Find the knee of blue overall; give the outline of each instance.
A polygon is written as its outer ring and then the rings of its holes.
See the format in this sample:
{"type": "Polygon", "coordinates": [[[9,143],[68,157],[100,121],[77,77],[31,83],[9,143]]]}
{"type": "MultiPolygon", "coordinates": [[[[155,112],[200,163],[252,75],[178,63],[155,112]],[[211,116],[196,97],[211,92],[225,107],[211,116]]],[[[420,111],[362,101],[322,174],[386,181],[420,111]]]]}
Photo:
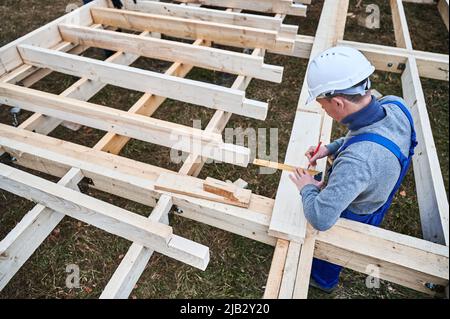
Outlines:
{"type": "MultiPolygon", "coordinates": [[[[417,145],[416,135],[412,116],[406,107],[398,101],[389,101],[382,104],[392,103],[400,107],[409,120],[411,127],[411,144],[408,157],[404,156],[397,145],[391,141],[379,135],[370,133],[354,136],[345,143],[338,152],[337,156],[350,145],[358,142],[367,141],[376,143],[386,148],[394,154],[399,160],[401,167],[400,175],[396,184],[385,204],[374,213],[366,215],[358,215],[346,209],[341,215],[341,217],[363,223],[375,226],[379,226],[382,221],[392,202],[394,195],[398,190],[407,172],[414,154],[414,150],[417,145]]],[[[314,258],[312,265],[311,277],[315,280],[315,282],[325,289],[329,289],[335,287],[338,283],[342,267],[326,261],[314,258]]]]}

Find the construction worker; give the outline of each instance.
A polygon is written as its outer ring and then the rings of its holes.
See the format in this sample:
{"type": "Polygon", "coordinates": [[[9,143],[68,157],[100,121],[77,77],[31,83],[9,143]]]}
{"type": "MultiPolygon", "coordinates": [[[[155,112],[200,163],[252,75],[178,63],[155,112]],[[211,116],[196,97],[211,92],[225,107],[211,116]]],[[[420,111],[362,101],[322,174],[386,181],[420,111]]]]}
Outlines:
{"type": "MultiPolygon", "coordinates": [[[[332,227],[340,217],[376,226],[380,225],[410,165],[416,142],[413,120],[404,100],[395,96],[387,96],[379,100],[371,95],[369,78],[375,69],[362,53],[350,47],[334,47],[327,50],[312,60],[308,69],[307,80],[309,88],[309,102],[316,100],[330,117],[347,126],[349,131],[346,136],[318,149],[314,145],[305,153],[311,165],[315,166],[318,160],[332,155],[335,159],[329,174],[327,185],[317,181],[300,169],[290,176],[300,192],[303,204],[305,217],[314,228],[320,231],[325,231],[332,227]]],[[[311,285],[330,293],[337,287],[342,267],[314,258],[311,276],[311,285]]]]}

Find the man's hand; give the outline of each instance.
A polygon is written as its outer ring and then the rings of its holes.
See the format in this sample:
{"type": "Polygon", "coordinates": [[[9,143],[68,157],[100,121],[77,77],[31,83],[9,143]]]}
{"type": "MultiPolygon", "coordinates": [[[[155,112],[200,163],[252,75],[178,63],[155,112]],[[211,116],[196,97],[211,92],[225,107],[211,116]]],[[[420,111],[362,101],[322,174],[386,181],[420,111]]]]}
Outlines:
{"type": "Polygon", "coordinates": [[[316,151],[316,147],[315,146],[311,146],[305,154],[305,155],[309,160],[310,164],[314,167],[317,166],[317,160],[328,156],[330,153],[327,147],[325,146],[321,146],[319,149],[319,150],[315,156],[314,153],[316,151]]]}
{"type": "Polygon", "coordinates": [[[320,188],[324,185],[323,181],[319,182],[317,181],[309,174],[303,169],[301,168],[297,168],[294,172],[294,174],[289,175],[290,178],[294,183],[297,187],[300,192],[301,192],[304,187],[309,184],[315,185],[316,186],[320,188]]]}

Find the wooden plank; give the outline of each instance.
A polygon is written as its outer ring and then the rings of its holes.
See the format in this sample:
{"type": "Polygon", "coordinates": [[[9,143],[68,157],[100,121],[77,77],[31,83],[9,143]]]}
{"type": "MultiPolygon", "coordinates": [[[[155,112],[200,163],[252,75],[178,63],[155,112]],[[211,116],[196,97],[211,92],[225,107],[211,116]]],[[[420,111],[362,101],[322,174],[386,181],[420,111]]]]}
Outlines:
{"type": "Polygon", "coordinates": [[[259,47],[266,48],[271,48],[287,52],[291,52],[294,47],[294,40],[278,37],[278,31],[266,30],[211,22],[194,20],[160,15],[155,15],[139,12],[102,8],[93,8],[91,11],[95,23],[112,26],[129,30],[142,31],[146,30],[158,32],[171,36],[184,38],[203,39],[226,45],[237,46],[251,48],[259,47]]]}
{"type": "Polygon", "coordinates": [[[306,16],[306,6],[301,4],[295,4],[298,3],[310,3],[309,0],[294,1],[290,0],[260,0],[256,1],[236,0],[176,0],[177,2],[192,3],[197,3],[202,5],[222,7],[241,9],[255,11],[271,13],[276,13],[292,15],[299,16],[306,16]]]}
{"type": "MultiPolygon", "coordinates": [[[[319,113],[311,113],[311,107],[307,108],[304,107],[308,94],[307,80],[305,80],[300,94],[298,110],[297,110],[285,159],[285,163],[293,166],[304,167],[308,164],[307,158],[303,155],[310,146],[318,144],[319,140],[326,144],[329,140],[331,135],[331,128],[332,120],[314,102],[312,109],[319,113]]],[[[294,240],[301,243],[304,240],[306,231],[306,220],[302,209],[301,200],[297,189],[290,179],[287,172],[283,172],[280,181],[275,201],[275,205],[269,230],[269,234],[283,239],[294,240]],[[291,200],[296,198],[299,200],[291,200]]],[[[314,56],[326,49],[336,44],[338,40],[342,40],[345,28],[346,14],[348,7],[348,0],[333,1],[327,0],[324,4],[311,55],[314,56]]],[[[324,159],[318,162],[317,171],[324,171],[326,166],[326,160],[324,159]]]]}
{"type": "Polygon", "coordinates": [[[287,240],[278,239],[276,245],[270,269],[269,275],[267,281],[263,298],[266,299],[277,299],[279,294],[285,263],[288,251],[289,243],[287,240]]]}
{"type": "MultiPolygon", "coordinates": [[[[197,179],[195,177],[185,176],[179,176],[175,174],[161,174],[156,182],[154,186],[155,190],[165,191],[170,193],[186,195],[192,197],[209,200],[215,202],[223,203],[235,206],[247,208],[249,206],[251,191],[247,190],[241,190],[246,192],[249,196],[245,199],[241,197],[235,199],[231,199],[212,192],[210,187],[206,187],[208,191],[204,190],[205,182],[199,184],[197,179]],[[238,199],[244,200],[242,202],[238,199]]],[[[207,184],[211,184],[211,180],[206,182],[207,184]]],[[[217,187],[213,188],[217,190],[217,187]]]]}
{"type": "Polygon", "coordinates": [[[315,234],[318,232],[314,230],[309,225],[309,229],[306,235],[305,240],[301,248],[300,255],[298,263],[297,271],[297,275],[295,281],[295,285],[293,291],[293,299],[307,299],[308,295],[309,285],[311,273],[315,247],[315,241],[316,243],[315,234]]]}
{"type": "Polygon", "coordinates": [[[203,184],[203,190],[226,198],[232,201],[236,201],[245,205],[249,204],[252,192],[252,191],[248,189],[244,189],[233,184],[229,184],[225,182],[209,177],[207,177],[203,184]]]}
{"type": "Polygon", "coordinates": [[[424,284],[429,283],[446,286],[448,285],[448,246],[437,245],[427,241],[396,233],[383,229],[344,219],[340,219],[334,227],[326,232],[320,232],[317,236],[315,256],[363,273],[384,279],[426,293],[432,293],[424,284]],[[373,274],[368,273],[367,265],[378,266],[377,272],[373,274]]]}
{"type": "MultiPolygon", "coordinates": [[[[299,193],[296,187],[289,178],[290,172],[283,170],[276,196],[274,209],[270,227],[269,234],[275,237],[290,240],[294,240],[301,243],[304,238],[304,233],[306,225],[306,221],[303,214],[303,210],[299,193]]],[[[320,134],[322,117],[320,114],[298,111],[295,118],[286,156],[285,163],[291,166],[298,167],[307,167],[309,162],[304,154],[311,145],[317,145],[320,138],[320,134]]]]}
{"type": "Polygon", "coordinates": [[[443,21],[447,28],[447,31],[449,31],[449,0],[439,0],[438,5],[438,9],[443,21]]]}
{"type": "Polygon", "coordinates": [[[421,77],[449,81],[449,59],[448,55],[427,52],[415,50],[411,52],[411,51],[400,48],[389,47],[380,45],[370,44],[349,41],[343,40],[345,41],[339,41],[338,44],[352,47],[362,52],[378,70],[397,73],[402,73],[408,57],[412,55],[416,58],[419,71],[421,77]]]}
{"type": "Polygon", "coordinates": [[[0,76],[15,69],[23,64],[22,58],[17,50],[17,46],[21,44],[26,44],[37,45],[48,48],[55,46],[61,42],[62,40],[58,30],[58,24],[63,23],[74,24],[86,26],[92,25],[93,23],[90,11],[92,7],[107,7],[107,0],[96,0],[79,8],[61,17],[10,43],[1,48],[0,49],[0,76]]]}
{"type": "MultiPolygon", "coordinates": [[[[145,268],[154,251],[136,243],[133,243],[129,249],[103,291],[99,299],[127,299],[145,268]]],[[[172,206],[171,197],[163,195],[159,201],[160,204],[155,207],[149,217],[149,219],[156,221],[160,221],[167,216],[172,206]]]]}
{"type": "Polygon", "coordinates": [[[396,47],[404,48],[412,50],[412,43],[407,25],[406,16],[404,10],[403,3],[402,5],[402,0],[390,0],[390,3],[394,28],[395,37],[396,41],[396,47]]]}
{"type": "Polygon", "coordinates": [[[449,245],[449,206],[446,192],[436,148],[434,141],[424,95],[418,72],[417,66],[414,59],[410,58],[407,63],[405,71],[402,76],[402,81],[403,95],[406,102],[411,109],[414,120],[415,127],[419,144],[416,149],[413,159],[413,164],[418,203],[421,217],[422,231],[424,238],[431,241],[442,244],[449,245]]]}
{"type": "Polygon", "coordinates": [[[191,19],[226,24],[236,25],[269,30],[280,31],[282,24],[282,19],[280,18],[263,16],[254,14],[244,14],[236,12],[218,10],[200,7],[186,6],[175,4],[150,1],[139,1],[136,3],[132,0],[123,1],[125,9],[146,13],[171,16],[186,19],[191,19]]]}
{"type": "Polygon", "coordinates": [[[184,79],[154,72],[106,62],[84,57],[76,56],[56,51],[30,46],[19,46],[22,57],[27,63],[42,67],[47,67],[63,73],[95,80],[133,90],[154,94],[216,109],[228,110],[234,113],[259,119],[265,119],[268,107],[267,103],[246,99],[244,92],[207,83],[184,79]]]}
{"type": "MultiPolygon", "coordinates": [[[[443,282],[446,278],[436,281],[436,274],[444,273],[448,263],[448,248],[426,241],[395,233],[379,228],[341,219],[335,226],[337,233],[327,240],[334,245],[342,245],[343,249],[357,251],[355,259],[349,264],[368,261],[387,260],[384,264],[387,280],[401,276],[402,271],[410,269],[410,274],[417,274],[422,279],[431,282],[443,282]],[[339,236],[348,227],[351,231],[349,236],[354,236],[356,230],[357,236],[352,240],[341,240],[339,236]],[[354,248],[359,242],[362,247],[354,248]],[[390,244],[386,245],[384,240],[389,240],[390,244]]],[[[86,177],[92,178],[96,187],[101,187],[101,183],[111,183],[117,188],[107,189],[113,194],[119,194],[117,187],[131,187],[129,192],[124,192],[121,196],[128,196],[141,193],[139,201],[148,205],[148,198],[153,195],[149,181],[155,180],[162,169],[124,158],[120,159],[116,156],[102,152],[98,153],[99,159],[91,158],[89,154],[95,151],[85,147],[64,143],[48,137],[43,138],[33,133],[26,133],[27,137],[21,140],[5,138],[10,135],[2,131],[0,135],[0,145],[17,150],[12,154],[17,156],[20,164],[20,154],[24,155],[28,152],[37,153],[36,148],[42,149],[37,162],[44,163],[48,168],[55,165],[47,165],[45,158],[67,162],[65,167],[80,166],[86,177]],[[66,154],[66,158],[60,159],[59,153],[65,153],[69,144],[80,149],[77,162],[72,161],[75,155],[66,154]],[[99,172],[108,177],[104,180],[97,178],[99,172]],[[35,135],[40,137],[39,144],[32,140],[35,135]],[[54,140],[55,145],[47,144],[44,140],[54,140]],[[124,180],[126,174],[127,184],[120,184],[120,180],[124,180]]],[[[173,203],[184,211],[181,216],[209,223],[214,226],[266,242],[273,238],[266,236],[270,220],[270,213],[273,207],[273,200],[259,196],[253,195],[250,208],[246,209],[187,197],[180,195],[173,195],[173,203]]],[[[14,134],[18,129],[10,128],[14,134]]],[[[275,241],[270,241],[273,246],[275,241]]]]}
{"type": "Polygon", "coordinates": [[[223,143],[221,135],[206,133],[201,130],[188,127],[177,124],[150,118],[94,104],[61,97],[52,94],[8,84],[0,84],[0,102],[9,105],[20,105],[25,109],[85,125],[99,129],[112,132],[145,141],[187,152],[199,151],[203,156],[221,161],[234,163],[246,166],[249,161],[250,151],[243,147],[223,143]]]}
{"type": "MultiPolygon", "coordinates": [[[[142,265],[147,263],[151,257],[145,250],[137,251],[130,248],[121,264],[114,274],[101,296],[112,298],[115,297],[126,298],[129,294],[143,271],[142,265]]],[[[198,213],[194,210],[189,211],[184,208],[182,216],[222,229],[256,240],[269,244],[273,244],[274,240],[268,236],[263,227],[248,226],[244,229],[241,225],[247,225],[248,221],[241,222],[237,225],[228,222],[231,218],[227,216],[226,221],[215,214],[213,218],[207,215],[198,213]]],[[[224,128],[224,122],[229,120],[228,113],[221,111],[217,111],[205,130],[220,133],[224,128]]],[[[198,162],[204,163],[199,157],[191,154],[188,158],[197,157],[198,161],[189,162],[189,160],[184,163],[179,173],[186,172],[195,176],[199,173],[199,169],[196,171],[190,170],[194,167],[201,167],[198,162]]],[[[173,203],[171,196],[164,194],[160,198],[154,210],[161,211],[170,210],[173,203]]],[[[232,88],[244,90],[246,85],[250,82],[248,77],[240,76],[235,80],[232,88]]],[[[261,52],[259,49],[252,53],[253,56],[259,56],[261,52]]]]}
{"type": "Polygon", "coordinates": [[[298,264],[302,245],[296,242],[292,241],[289,244],[289,246],[287,254],[279,293],[278,298],[281,299],[292,299],[295,282],[297,271],[298,264]]]}
{"type": "Polygon", "coordinates": [[[271,65],[266,65],[261,57],[257,57],[246,54],[229,51],[207,47],[198,46],[194,46],[190,44],[148,37],[144,38],[140,36],[126,33],[103,30],[95,30],[91,28],[68,25],[59,25],[62,37],[67,41],[81,45],[131,53],[141,56],[175,62],[180,62],[213,70],[237,74],[248,75],[260,79],[281,83],[284,68],[271,65]]]}
{"type": "Polygon", "coordinates": [[[172,234],[172,228],[149,220],[141,216],[75,191],[5,165],[0,163],[0,188],[19,196],[35,201],[42,205],[92,225],[121,237],[138,242],[147,247],[155,247],[159,252],[162,248],[166,247],[173,235],[172,234]]]}
{"type": "MultiPolygon", "coordinates": [[[[9,153],[17,158],[17,164],[35,169],[56,176],[62,176],[73,167],[80,168],[85,176],[92,179],[94,188],[147,205],[154,205],[154,199],[160,197],[164,193],[155,191],[154,185],[160,175],[171,171],[133,160],[53,138],[0,124],[0,144],[9,153]]],[[[249,226],[251,230],[260,233],[264,230],[266,237],[273,201],[264,197],[252,194],[249,208],[247,209],[176,194],[173,194],[173,203],[183,209],[202,213],[234,224],[236,228],[249,226]]],[[[196,179],[196,188],[202,188],[204,180],[196,179]]]]}
{"type": "MultiPolygon", "coordinates": [[[[0,291],[4,287],[63,218],[64,214],[59,213],[40,205],[36,205],[33,209],[28,212],[0,244],[0,249],[5,257],[0,260],[0,291]],[[6,238],[10,239],[8,243],[6,238]]],[[[65,96],[74,97],[82,100],[86,100],[96,93],[94,86],[99,90],[105,85],[95,81],[90,81],[86,79],[80,79],[60,95],[65,96]]],[[[47,134],[59,125],[60,120],[38,114],[34,114],[19,126],[21,128],[47,134]]],[[[73,168],[60,180],[60,184],[65,186],[75,184],[79,182],[76,178],[81,175],[81,171],[77,168],[73,168]]],[[[106,60],[109,62],[131,64],[138,57],[117,52],[106,60]]],[[[145,94],[139,101],[139,105],[141,105],[144,113],[156,108],[156,103],[162,103],[160,99],[149,99],[151,103],[145,103],[144,98],[152,95],[145,94]]],[[[175,64],[176,67],[170,69],[167,71],[182,76],[191,69],[188,65],[175,64]]],[[[43,76],[43,72],[40,72],[39,76],[35,73],[24,79],[24,85],[28,86],[33,84],[43,76]]],[[[123,141],[120,136],[106,134],[106,137],[110,136],[111,142],[123,141]]],[[[109,145],[102,143],[106,141],[103,139],[93,148],[101,150],[109,145]]],[[[148,32],[143,32],[140,36],[147,36],[148,32]]],[[[195,45],[204,45],[201,41],[195,45]]]]}
{"type": "MultiPolygon", "coordinates": [[[[22,266],[59,223],[65,215],[54,211],[40,204],[38,204],[23,217],[23,218],[5,238],[0,241],[0,291],[2,290],[22,266]]],[[[81,180],[84,177],[79,169],[73,169],[58,182],[59,185],[71,188],[75,190],[79,190],[77,185],[81,180]]]]}

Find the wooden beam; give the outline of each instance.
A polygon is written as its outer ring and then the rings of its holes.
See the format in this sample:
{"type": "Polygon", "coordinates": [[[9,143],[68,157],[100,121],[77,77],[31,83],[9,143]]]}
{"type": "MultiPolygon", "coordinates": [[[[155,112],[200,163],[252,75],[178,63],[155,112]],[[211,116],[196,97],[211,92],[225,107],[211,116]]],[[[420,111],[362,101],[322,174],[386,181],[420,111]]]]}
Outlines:
{"type": "MultiPolygon", "coordinates": [[[[160,175],[171,171],[154,166],[71,143],[29,132],[1,124],[0,129],[0,145],[9,153],[17,159],[17,164],[60,177],[64,175],[73,167],[81,169],[84,175],[92,180],[95,188],[122,197],[147,205],[155,206],[154,199],[158,199],[164,192],[155,191],[154,185],[160,175]]],[[[248,226],[249,234],[255,233],[264,235],[263,240],[267,242],[275,242],[268,239],[267,230],[273,203],[268,199],[258,195],[252,194],[249,208],[247,209],[176,194],[172,194],[172,202],[183,210],[202,213],[218,220],[233,224],[237,231],[248,226]]],[[[200,187],[204,184],[202,179],[195,179],[200,187]]]]}
{"type": "MultiPolygon", "coordinates": [[[[244,190],[248,195],[246,199],[241,201],[237,199],[235,200],[211,192],[204,189],[205,184],[210,184],[210,181],[206,180],[199,184],[197,178],[189,176],[180,176],[173,174],[161,174],[156,182],[154,186],[155,190],[160,191],[167,192],[171,194],[179,194],[191,197],[203,199],[210,201],[227,204],[235,206],[248,208],[250,202],[251,190],[244,190]]],[[[231,187],[236,188],[234,185],[227,185],[231,187]]],[[[207,187],[210,191],[212,189],[207,187]]]]}
{"type": "MultiPolygon", "coordinates": [[[[136,283],[143,272],[154,251],[136,243],[133,243],[122,260],[119,266],[101,294],[100,299],[127,299],[134,288],[136,283]]],[[[160,221],[167,216],[172,206],[171,198],[167,196],[160,198],[158,207],[154,209],[149,217],[149,219],[156,221],[160,221]]]]}
{"type": "Polygon", "coordinates": [[[278,239],[276,245],[273,256],[269,274],[267,281],[263,298],[266,299],[277,299],[278,297],[285,265],[289,244],[287,240],[278,239]]]}
{"type": "MultiPolygon", "coordinates": [[[[31,210],[25,216],[7,236],[10,240],[7,245],[6,238],[0,243],[1,249],[8,257],[0,262],[1,273],[5,274],[0,281],[0,290],[4,287],[63,218],[64,214],[58,213],[41,205],[37,205],[31,210]]],[[[18,127],[21,128],[47,134],[55,128],[62,121],[35,113],[18,127]]],[[[97,81],[91,81],[84,78],[78,81],[61,94],[63,96],[74,97],[81,100],[88,100],[95,91],[91,86],[95,86],[99,89],[105,85],[97,81]]],[[[145,93],[128,112],[150,116],[165,100],[164,98],[145,93]]],[[[111,133],[107,133],[93,148],[114,154],[118,154],[130,138],[111,133]]],[[[166,71],[166,74],[184,77],[193,67],[185,64],[175,63],[166,71]]],[[[79,183],[78,177],[82,172],[77,168],[73,168],[60,180],[60,184],[65,186],[79,183]]],[[[120,52],[116,52],[106,61],[128,64],[132,63],[137,57],[120,52]]],[[[196,40],[193,45],[209,45],[202,40],[196,40]]],[[[145,202],[151,206],[155,205],[154,198],[149,198],[145,202]]],[[[147,36],[148,32],[143,32],[140,36],[147,36]]],[[[31,82],[26,77],[27,83],[31,82]]]]}
{"type": "Polygon", "coordinates": [[[412,50],[412,43],[409,32],[407,24],[406,16],[404,10],[402,0],[390,0],[390,3],[394,28],[395,37],[396,41],[396,46],[402,48],[412,50]]]}
{"type": "Polygon", "coordinates": [[[247,166],[249,162],[250,150],[243,147],[223,143],[221,135],[206,133],[201,130],[188,127],[177,124],[133,114],[122,111],[86,102],[61,97],[52,94],[8,84],[0,84],[0,102],[9,105],[20,105],[24,109],[75,122],[102,130],[108,131],[145,141],[187,152],[199,151],[203,156],[218,160],[247,166]]]}
{"type": "MultiPolygon", "coordinates": [[[[402,86],[404,98],[410,108],[414,120],[418,143],[413,159],[413,163],[417,194],[421,219],[423,236],[427,240],[442,244],[449,245],[449,205],[433,137],[422,86],[420,80],[417,64],[415,57],[411,55],[406,63],[406,68],[402,75],[402,86]]],[[[396,36],[397,42],[405,45],[407,50],[413,50],[402,2],[391,0],[391,5],[394,19],[397,23],[396,29],[399,30],[396,36]]]]}
{"type": "Polygon", "coordinates": [[[229,0],[176,0],[177,2],[192,3],[197,3],[202,5],[222,7],[241,9],[255,11],[271,13],[275,13],[292,15],[301,16],[306,16],[306,12],[307,6],[300,4],[295,3],[310,3],[309,0],[305,2],[304,0],[299,1],[285,0],[260,0],[256,1],[236,0],[231,1],[229,0]]]}
{"type": "Polygon", "coordinates": [[[18,47],[23,59],[29,64],[41,67],[47,67],[63,73],[99,81],[133,90],[154,94],[216,109],[224,109],[240,115],[252,117],[259,119],[265,119],[268,107],[267,103],[246,99],[244,92],[206,83],[166,75],[155,72],[119,65],[84,57],[76,56],[56,51],[26,45],[18,47]]]}
{"type": "MultiPolygon", "coordinates": [[[[284,163],[299,167],[307,167],[307,158],[303,155],[311,145],[316,145],[321,141],[326,144],[330,139],[332,119],[324,113],[322,109],[314,103],[310,104],[314,106],[305,107],[308,91],[306,78],[300,94],[298,106],[284,163]]],[[[289,240],[294,240],[301,243],[305,239],[306,227],[306,220],[302,211],[301,199],[295,186],[289,178],[289,172],[283,172],[278,187],[269,233],[270,235],[289,240]]],[[[311,54],[312,57],[326,49],[336,44],[338,40],[342,40],[345,28],[346,14],[348,7],[348,0],[335,1],[326,0],[324,5],[311,54]]],[[[324,171],[326,166],[326,158],[318,162],[317,171],[324,171]]]]}
{"type": "Polygon", "coordinates": [[[414,58],[409,58],[407,62],[405,71],[402,75],[402,81],[403,95],[406,102],[411,109],[414,121],[417,137],[419,143],[415,151],[413,162],[415,181],[421,219],[423,238],[441,244],[449,245],[449,206],[446,192],[430,122],[427,110],[425,99],[416,64],[414,58]]]}
{"type": "Polygon", "coordinates": [[[211,22],[188,19],[130,11],[102,8],[93,8],[91,11],[95,23],[112,26],[129,30],[142,31],[146,30],[158,32],[174,37],[191,38],[196,39],[200,38],[222,44],[226,45],[253,48],[259,47],[275,49],[286,52],[291,52],[294,47],[294,40],[278,37],[278,32],[276,31],[252,28],[211,22]]]}
{"type": "MultiPolygon", "coordinates": [[[[444,54],[434,53],[380,45],[357,42],[345,40],[338,40],[339,45],[349,46],[359,50],[370,60],[377,70],[398,73],[402,73],[407,59],[412,55],[416,57],[419,70],[421,77],[429,78],[447,81],[449,80],[449,58],[448,54],[444,54]]],[[[292,56],[309,59],[315,37],[302,35],[297,35],[295,49],[292,56]]],[[[275,53],[283,54],[280,51],[275,53]]]]}
{"type": "Polygon", "coordinates": [[[306,235],[305,240],[301,248],[299,260],[298,262],[297,273],[295,281],[295,285],[293,291],[293,299],[307,299],[308,295],[309,285],[310,279],[315,248],[316,236],[317,232],[308,224],[308,230],[306,235]]]}
{"type": "Polygon", "coordinates": [[[280,299],[293,299],[293,292],[295,285],[295,281],[297,273],[297,269],[301,250],[302,245],[296,242],[293,241],[289,242],[289,246],[284,267],[282,279],[278,297],[280,299]]]}
{"type": "Polygon", "coordinates": [[[174,41],[153,38],[118,32],[103,30],[95,30],[91,28],[68,25],[59,25],[62,37],[67,41],[84,46],[96,47],[110,50],[127,52],[146,57],[175,62],[180,62],[213,70],[230,73],[248,75],[260,79],[281,83],[284,68],[271,65],[266,65],[261,57],[257,57],[241,53],[201,46],[194,46],[190,44],[174,41]]]}
{"type": "MultiPolygon", "coordinates": [[[[65,142],[61,144],[59,140],[24,131],[25,136],[19,139],[14,137],[19,130],[15,128],[9,128],[12,132],[8,133],[3,124],[0,136],[0,144],[18,158],[18,163],[29,154],[35,154],[36,159],[35,163],[44,167],[32,166],[36,169],[43,170],[56,167],[56,161],[64,161],[66,170],[73,166],[80,167],[85,176],[93,179],[95,186],[110,193],[143,203],[148,205],[149,199],[154,193],[151,188],[151,181],[156,179],[159,171],[165,171],[160,168],[102,152],[97,152],[96,158],[91,156],[95,151],[85,147],[65,142]],[[33,140],[39,136],[39,143],[33,140]],[[69,154],[69,148],[76,148],[69,154]],[[55,144],[47,142],[53,140],[55,144]],[[64,159],[60,156],[65,153],[64,159]]],[[[364,263],[368,260],[372,262],[386,261],[383,266],[382,278],[389,280],[397,280],[405,268],[415,278],[428,282],[442,283],[448,281],[445,277],[438,280],[448,266],[448,247],[438,245],[426,241],[395,233],[379,228],[341,219],[332,229],[336,231],[336,235],[329,237],[321,237],[321,242],[326,241],[347,251],[357,251],[350,264],[364,263]],[[345,228],[352,231],[348,234],[355,240],[343,240],[340,234],[345,232],[345,228]],[[389,246],[384,240],[389,240],[389,246]],[[354,248],[358,243],[360,248],[354,248]]],[[[273,204],[273,200],[252,194],[250,209],[246,209],[175,195],[172,203],[184,211],[181,216],[209,223],[214,226],[266,242],[275,244],[267,234],[273,204]],[[265,239],[259,237],[265,234],[265,239]]],[[[414,289],[421,288],[415,284],[414,289]]],[[[335,233],[327,232],[327,236],[335,233]]]]}
{"type": "Polygon", "coordinates": [[[447,27],[447,31],[449,31],[449,0],[439,0],[438,7],[439,12],[446,27],[447,27]]]}
{"type": "Polygon", "coordinates": [[[343,40],[337,43],[340,45],[350,46],[362,52],[371,62],[375,66],[377,70],[398,73],[402,73],[406,64],[408,57],[412,55],[416,58],[418,68],[421,77],[429,78],[447,81],[449,80],[449,56],[444,54],[431,53],[417,50],[411,51],[405,49],[372,44],[368,44],[343,40]]]}
{"type": "MultiPolygon", "coordinates": [[[[132,0],[123,1],[125,9],[140,12],[161,15],[166,15],[179,18],[205,21],[224,24],[243,26],[247,27],[277,31],[282,30],[282,19],[274,17],[264,16],[253,14],[247,14],[225,10],[225,11],[199,7],[178,5],[178,4],[156,2],[152,1],[139,1],[136,3],[132,0]]],[[[294,28],[299,29],[295,25],[294,28]]],[[[298,32],[292,32],[295,34],[298,32]]]]}
{"type": "Polygon", "coordinates": [[[449,252],[448,246],[438,245],[427,241],[396,233],[376,227],[341,218],[335,226],[326,232],[320,232],[317,236],[315,257],[326,260],[363,273],[396,283],[424,293],[433,294],[433,291],[426,287],[426,283],[430,283],[447,286],[449,278],[448,262],[449,252]],[[377,267],[377,272],[371,274],[367,266],[377,267]]]}
{"type": "Polygon", "coordinates": [[[93,21],[89,10],[94,7],[107,7],[107,0],[96,0],[79,8],[63,16],[8,44],[1,48],[0,49],[0,76],[15,69],[23,64],[22,58],[17,50],[17,46],[23,44],[31,44],[49,48],[58,45],[62,40],[58,30],[58,24],[63,23],[74,24],[86,26],[92,25],[93,21]]]}
{"type": "Polygon", "coordinates": [[[97,227],[115,235],[138,242],[147,247],[154,247],[159,250],[166,247],[173,235],[171,227],[166,226],[149,220],[141,216],[83,194],[65,187],[53,183],[33,175],[5,165],[0,163],[0,188],[19,196],[35,201],[42,205],[97,227]]]}

